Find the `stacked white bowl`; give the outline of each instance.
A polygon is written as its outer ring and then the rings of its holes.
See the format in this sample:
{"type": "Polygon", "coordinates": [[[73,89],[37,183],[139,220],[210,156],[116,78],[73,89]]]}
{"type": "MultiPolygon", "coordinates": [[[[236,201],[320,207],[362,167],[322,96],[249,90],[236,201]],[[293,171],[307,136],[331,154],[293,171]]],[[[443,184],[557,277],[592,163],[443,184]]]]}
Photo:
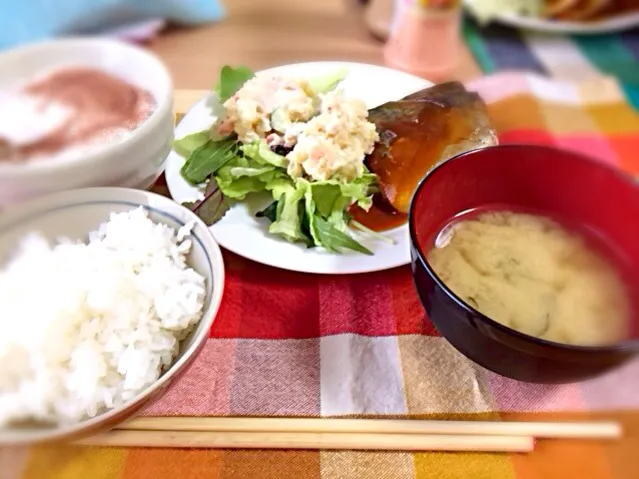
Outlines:
{"type": "Polygon", "coordinates": [[[94,150],[87,154],[63,161],[40,159],[21,162],[0,162],[0,207],[50,193],[72,189],[95,186],[115,186],[145,189],[152,185],[163,171],[166,158],[170,150],[173,137],[173,86],[171,77],[166,67],[157,57],[141,48],[115,40],[92,38],[69,38],[28,45],[0,53],[0,92],[15,89],[37,77],[50,71],[69,66],[79,66],[98,69],[120,78],[133,85],[147,90],[155,98],[156,106],[149,118],[130,134],[94,150]]]}

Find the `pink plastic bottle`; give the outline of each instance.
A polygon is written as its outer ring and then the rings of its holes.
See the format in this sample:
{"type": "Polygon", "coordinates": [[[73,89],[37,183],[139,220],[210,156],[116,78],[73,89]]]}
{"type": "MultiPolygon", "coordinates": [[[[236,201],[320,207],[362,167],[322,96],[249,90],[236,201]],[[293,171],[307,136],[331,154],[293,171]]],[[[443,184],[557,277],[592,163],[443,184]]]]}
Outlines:
{"type": "Polygon", "coordinates": [[[395,0],[394,19],[390,36],[385,46],[384,53],[385,62],[391,67],[408,72],[435,82],[448,79],[454,71],[460,60],[460,52],[461,36],[460,32],[461,18],[461,7],[455,2],[446,2],[435,0],[395,0]],[[437,7],[437,4],[453,3],[458,5],[449,8],[437,7]]]}

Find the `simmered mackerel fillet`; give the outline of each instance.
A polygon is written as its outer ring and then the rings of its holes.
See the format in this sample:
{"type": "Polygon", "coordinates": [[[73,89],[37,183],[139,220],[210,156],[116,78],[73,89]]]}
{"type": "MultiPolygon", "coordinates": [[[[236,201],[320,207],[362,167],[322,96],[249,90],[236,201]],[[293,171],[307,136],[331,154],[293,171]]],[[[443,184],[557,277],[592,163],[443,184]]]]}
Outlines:
{"type": "Polygon", "coordinates": [[[381,194],[392,207],[402,213],[407,213],[412,195],[419,182],[434,165],[465,151],[497,144],[497,138],[484,104],[478,94],[468,92],[460,82],[447,82],[422,90],[397,101],[389,102],[369,111],[369,120],[375,123],[380,134],[380,141],[366,161],[368,168],[378,175],[381,194]]]}

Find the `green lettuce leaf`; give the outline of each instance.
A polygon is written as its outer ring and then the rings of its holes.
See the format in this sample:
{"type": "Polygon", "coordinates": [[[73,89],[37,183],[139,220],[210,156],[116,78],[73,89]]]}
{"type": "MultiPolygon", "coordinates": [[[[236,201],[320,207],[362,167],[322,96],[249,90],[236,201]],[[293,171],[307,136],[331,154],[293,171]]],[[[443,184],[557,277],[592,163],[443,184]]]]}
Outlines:
{"type": "Polygon", "coordinates": [[[273,152],[265,142],[261,141],[242,145],[241,149],[245,156],[249,157],[258,162],[275,166],[275,167],[286,168],[288,164],[288,160],[283,156],[273,152]]]}
{"type": "Polygon", "coordinates": [[[173,141],[172,147],[178,154],[184,158],[188,158],[194,151],[205,144],[210,139],[209,130],[205,130],[187,135],[179,139],[173,141]]]}
{"type": "Polygon", "coordinates": [[[318,182],[307,184],[305,194],[305,216],[302,220],[302,224],[308,225],[308,229],[315,246],[322,246],[329,251],[339,253],[341,249],[350,249],[365,254],[373,253],[350,236],[347,219],[345,211],[351,202],[351,198],[343,195],[342,185],[336,182],[318,182]]]}
{"type": "Polygon", "coordinates": [[[231,176],[236,178],[243,177],[249,177],[262,176],[263,174],[273,172],[273,167],[267,166],[262,167],[232,167],[229,172],[231,176]]]}
{"type": "Polygon", "coordinates": [[[339,252],[341,248],[350,249],[368,255],[374,255],[370,250],[359,243],[348,234],[339,230],[332,224],[319,216],[315,216],[313,224],[314,234],[314,238],[319,239],[320,244],[330,251],[339,252]]]}
{"type": "Polygon", "coordinates": [[[244,199],[247,194],[269,190],[281,184],[292,184],[285,171],[270,165],[261,164],[250,158],[237,156],[217,171],[215,177],[219,187],[224,194],[232,198],[240,200],[244,199]]]}
{"type": "Polygon", "coordinates": [[[255,76],[252,70],[246,67],[242,66],[235,68],[226,65],[221,69],[219,82],[215,89],[222,103],[229,99],[231,97],[249,80],[255,76]]]}
{"type": "Polygon", "coordinates": [[[316,94],[327,93],[335,89],[347,76],[349,72],[347,68],[343,67],[329,73],[314,77],[308,80],[311,88],[316,94]]]}
{"type": "Polygon", "coordinates": [[[279,201],[274,201],[262,210],[256,213],[256,218],[267,218],[271,223],[277,221],[277,213],[279,201]]]}
{"type": "Polygon", "coordinates": [[[348,199],[343,197],[340,186],[336,184],[318,183],[311,183],[309,189],[310,201],[312,201],[314,205],[314,214],[316,213],[325,218],[328,218],[334,209],[343,209],[344,204],[348,199]]]}
{"type": "Polygon", "coordinates": [[[277,234],[289,241],[294,242],[306,240],[305,236],[302,231],[302,210],[303,204],[301,202],[304,197],[307,186],[303,183],[293,184],[290,182],[281,182],[273,186],[272,190],[275,197],[278,201],[276,220],[269,225],[269,232],[272,234],[277,234]]]}
{"type": "Polygon", "coordinates": [[[279,235],[291,242],[304,242],[308,247],[321,246],[334,253],[339,253],[344,249],[350,249],[365,254],[373,254],[370,250],[359,243],[350,236],[344,209],[340,206],[346,202],[340,191],[340,186],[335,184],[317,184],[301,179],[294,183],[283,179],[274,182],[270,185],[275,201],[255,215],[260,218],[267,218],[271,223],[269,227],[269,233],[279,235]]]}
{"type": "Polygon", "coordinates": [[[304,218],[305,222],[305,228],[309,233],[314,245],[318,246],[322,246],[321,240],[317,233],[315,225],[315,220],[317,217],[316,213],[317,209],[317,204],[314,198],[313,193],[313,188],[307,186],[305,193],[305,214],[304,218]]]}
{"type": "Polygon", "coordinates": [[[316,210],[317,214],[328,220],[332,217],[331,221],[337,225],[337,218],[341,218],[343,213],[352,203],[356,203],[362,207],[369,208],[372,203],[372,194],[375,189],[377,178],[374,174],[366,173],[364,175],[347,183],[337,180],[318,181],[308,184],[316,210]]]}
{"type": "Polygon", "coordinates": [[[220,189],[225,196],[239,200],[244,200],[249,193],[254,193],[263,191],[265,182],[258,177],[248,177],[232,178],[220,176],[216,177],[220,189]]]}
{"type": "Polygon", "coordinates": [[[341,192],[346,197],[348,197],[357,202],[359,206],[367,210],[372,206],[372,195],[377,189],[377,176],[368,172],[348,183],[340,183],[341,192]]]}
{"type": "Polygon", "coordinates": [[[238,145],[237,140],[232,139],[217,141],[209,140],[192,152],[181,169],[182,176],[191,184],[196,185],[203,183],[208,177],[214,174],[227,163],[237,157],[238,145]]]}

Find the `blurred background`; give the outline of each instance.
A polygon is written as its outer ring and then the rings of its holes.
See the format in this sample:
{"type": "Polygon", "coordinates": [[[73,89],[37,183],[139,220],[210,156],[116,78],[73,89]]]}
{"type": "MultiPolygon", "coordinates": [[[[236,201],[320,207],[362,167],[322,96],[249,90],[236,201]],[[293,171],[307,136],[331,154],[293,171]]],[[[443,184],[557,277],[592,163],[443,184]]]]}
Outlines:
{"type": "MultiPolygon", "coordinates": [[[[156,131],[132,142],[126,154],[111,151],[107,162],[89,154],[70,176],[65,169],[23,174],[17,166],[0,171],[0,207],[51,190],[65,190],[95,184],[145,188],[169,196],[163,164],[171,149],[173,127],[217,82],[223,65],[245,65],[254,71],[298,62],[347,61],[390,66],[434,81],[459,80],[482,96],[501,143],[543,144],[588,154],[639,179],[639,0],[44,0],[0,1],[0,54],[34,42],[79,35],[117,38],[154,52],[167,66],[173,85],[161,64],[142,51],[117,44],[117,48],[137,51],[110,55],[111,45],[98,63],[90,53],[81,60],[149,88],[158,101],[156,131]]],[[[638,479],[639,395],[635,386],[639,365],[636,361],[609,376],[577,385],[538,387],[495,377],[490,385],[496,397],[481,414],[509,419],[543,420],[570,417],[614,419],[624,425],[628,438],[611,445],[580,445],[569,443],[546,448],[530,459],[512,458],[518,473],[507,458],[496,459],[494,455],[460,456],[457,476],[450,460],[423,460],[424,477],[611,478],[638,479]]],[[[370,276],[365,284],[335,283],[313,277],[309,283],[292,273],[256,269],[262,267],[234,256],[231,272],[236,302],[221,319],[236,328],[235,321],[251,322],[289,335],[291,317],[309,292],[319,291],[316,281],[326,281],[329,288],[358,291],[351,301],[368,304],[370,297],[392,284],[395,304],[381,307],[380,319],[394,308],[406,316],[406,324],[413,327],[419,306],[408,269],[370,276]],[[280,291],[292,291],[290,297],[280,298],[280,291]]],[[[435,367],[460,374],[431,374],[411,339],[403,348],[415,356],[408,377],[416,383],[405,408],[411,413],[436,412],[446,418],[477,413],[478,396],[484,395],[471,368],[457,360],[432,362],[435,367]]],[[[319,398],[279,380],[280,372],[263,373],[271,362],[260,360],[252,375],[224,369],[229,378],[240,377],[239,396],[254,400],[253,383],[261,380],[279,383],[274,394],[238,410],[254,414],[281,410],[286,399],[297,415],[301,404],[318,404],[319,398]]],[[[80,477],[83,470],[103,468],[105,477],[121,477],[108,468],[126,461],[105,455],[92,462],[83,457],[51,453],[33,457],[30,477],[80,477]],[[47,476],[51,464],[59,460],[58,475],[47,476]]],[[[196,455],[145,452],[128,457],[131,477],[174,477],[196,463],[202,465],[202,477],[210,477],[206,467],[221,459],[192,460],[196,455]]],[[[235,477],[257,477],[252,471],[271,470],[271,477],[302,477],[296,470],[281,472],[290,465],[287,456],[241,455],[227,457],[228,470],[243,471],[246,463],[255,468],[235,477]]],[[[371,388],[352,383],[353,404],[360,400],[368,414],[372,411],[368,393],[386,402],[387,389],[377,386],[382,373],[368,366],[358,351],[352,375],[373,378],[371,388]]],[[[0,80],[0,94],[42,67],[40,60],[27,63],[18,55],[1,55],[7,65],[0,80]]],[[[5,106],[0,121],[0,158],[3,132],[30,135],[42,113],[18,121],[14,110],[5,106]]],[[[0,452],[0,477],[22,477],[2,472],[23,470],[26,457],[0,452]]],[[[369,335],[393,353],[380,352],[380,365],[396,355],[398,347],[378,334],[376,321],[371,320],[369,335]]],[[[309,374],[305,364],[281,355],[286,367],[299,367],[300,378],[320,377],[320,370],[309,374]]],[[[104,88],[86,87],[108,109],[126,102],[108,101],[104,88]]],[[[344,477],[345,471],[359,471],[357,463],[340,460],[333,477],[344,477]]],[[[390,477],[403,466],[381,461],[379,476],[390,477]]],[[[218,330],[219,335],[244,333],[243,328],[218,330]]],[[[190,402],[182,397],[165,403],[169,413],[174,404],[190,402]]],[[[215,392],[217,377],[201,388],[215,392]]],[[[407,329],[419,339],[424,331],[407,329]]],[[[313,470],[301,461],[298,470],[313,470]]],[[[210,342],[229,339],[211,336],[210,342]]],[[[270,383],[259,392],[272,391],[270,383]]]]}
{"type": "MultiPolygon", "coordinates": [[[[165,61],[174,77],[176,88],[208,88],[223,64],[246,64],[257,70],[276,65],[302,61],[329,60],[351,60],[376,64],[393,63],[393,59],[385,58],[383,46],[395,24],[403,50],[409,49],[411,60],[393,66],[411,70],[417,55],[430,64],[441,62],[441,58],[430,58],[445,35],[440,28],[436,33],[432,17],[422,22],[425,12],[449,12],[450,32],[465,39],[458,51],[449,50],[449,58],[443,77],[467,79],[498,69],[541,69],[549,43],[561,54],[565,55],[565,36],[577,35],[576,44],[598,42],[595,49],[603,50],[610,57],[603,67],[619,67],[619,49],[606,35],[619,33],[631,52],[639,50],[636,31],[639,2],[631,0],[324,0],[317,2],[290,0],[161,0],[150,2],[143,0],[67,0],[60,2],[31,0],[22,2],[2,2],[0,9],[0,46],[4,49],[43,39],[76,34],[110,35],[145,44],[165,61]],[[521,46],[532,42],[542,46],[531,50],[543,50],[534,61],[521,46]],[[421,9],[420,22],[415,23],[414,9],[421,9]],[[411,42],[418,42],[418,47],[410,47],[411,42]],[[583,33],[600,35],[583,37],[583,33]]],[[[630,70],[635,66],[634,57],[625,68],[630,70]]],[[[565,68],[565,75],[570,76],[571,68],[565,68]]],[[[579,61],[568,56],[567,61],[579,61]]]]}

